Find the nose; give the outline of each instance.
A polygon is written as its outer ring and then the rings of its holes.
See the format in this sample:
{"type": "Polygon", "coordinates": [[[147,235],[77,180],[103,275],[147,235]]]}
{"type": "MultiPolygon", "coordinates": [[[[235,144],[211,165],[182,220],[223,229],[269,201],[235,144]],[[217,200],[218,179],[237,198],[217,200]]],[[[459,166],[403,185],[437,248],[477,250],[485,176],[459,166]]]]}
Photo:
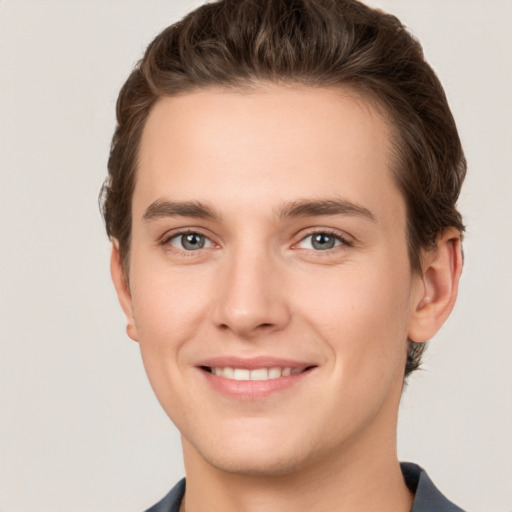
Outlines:
{"type": "Polygon", "coordinates": [[[270,333],[284,329],[289,322],[291,317],[289,303],[287,299],[286,282],[285,274],[278,261],[270,254],[261,251],[257,253],[253,251],[240,251],[226,262],[223,271],[219,273],[218,295],[214,313],[214,321],[218,328],[231,332],[242,338],[252,338],[265,333],[270,333]]]}

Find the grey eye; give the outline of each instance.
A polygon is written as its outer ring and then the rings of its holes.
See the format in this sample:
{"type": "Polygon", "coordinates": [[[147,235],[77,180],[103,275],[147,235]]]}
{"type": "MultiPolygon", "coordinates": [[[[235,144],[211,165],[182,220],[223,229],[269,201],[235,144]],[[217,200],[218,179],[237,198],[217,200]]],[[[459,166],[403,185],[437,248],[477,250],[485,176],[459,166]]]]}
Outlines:
{"type": "Polygon", "coordinates": [[[311,244],[314,249],[321,250],[326,250],[335,247],[336,242],[336,238],[328,234],[324,233],[318,233],[311,236],[311,244]]]}
{"type": "Polygon", "coordinates": [[[182,244],[185,249],[190,250],[195,250],[203,248],[205,244],[205,237],[196,233],[192,233],[190,234],[182,235],[182,244]]]}
{"type": "Polygon", "coordinates": [[[318,232],[307,236],[299,242],[298,247],[304,249],[320,251],[332,249],[336,247],[344,244],[344,241],[339,237],[331,234],[327,232],[318,232]]]}
{"type": "Polygon", "coordinates": [[[190,232],[192,233],[187,233],[178,235],[174,237],[169,240],[170,245],[179,249],[187,251],[193,251],[209,247],[212,245],[209,239],[205,236],[199,233],[190,232]]]}

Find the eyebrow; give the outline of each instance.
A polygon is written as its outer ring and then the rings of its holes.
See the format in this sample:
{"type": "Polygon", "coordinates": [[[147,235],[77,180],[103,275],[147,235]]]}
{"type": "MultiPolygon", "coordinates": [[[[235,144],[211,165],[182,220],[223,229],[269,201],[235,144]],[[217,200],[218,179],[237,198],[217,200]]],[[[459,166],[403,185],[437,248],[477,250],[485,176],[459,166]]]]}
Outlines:
{"type": "Polygon", "coordinates": [[[362,206],[347,200],[343,199],[310,200],[306,199],[304,200],[294,201],[286,204],[280,209],[279,214],[280,218],[303,217],[329,215],[338,215],[361,216],[373,221],[377,221],[375,215],[368,209],[362,206]]]}
{"type": "Polygon", "coordinates": [[[219,220],[220,216],[211,208],[207,205],[196,201],[186,201],[182,202],[165,200],[155,200],[145,211],[142,218],[145,221],[150,221],[155,219],[175,216],[190,217],[213,220],[219,220]]]}
{"type": "MultiPolygon", "coordinates": [[[[314,200],[305,199],[286,203],[278,210],[278,217],[282,219],[286,218],[333,215],[361,216],[373,221],[376,221],[374,214],[366,208],[350,201],[342,199],[336,199],[314,200]]],[[[220,220],[221,216],[212,208],[205,204],[197,201],[184,201],[156,200],[146,209],[142,217],[144,221],[150,221],[155,219],[175,216],[190,217],[212,220],[220,220]]]]}

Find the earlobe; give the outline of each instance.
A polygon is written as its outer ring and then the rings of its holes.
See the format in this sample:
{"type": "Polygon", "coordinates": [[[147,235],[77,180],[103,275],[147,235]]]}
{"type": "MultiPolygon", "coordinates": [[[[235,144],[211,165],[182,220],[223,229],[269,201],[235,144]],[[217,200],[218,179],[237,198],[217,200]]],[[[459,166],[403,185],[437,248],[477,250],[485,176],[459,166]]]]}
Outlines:
{"type": "Polygon", "coordinates": [[[133,314],[132,301],[127,279],[122,265],[122,261],[119,249],[119,245],[117,240],[113,239],[112,243],[112,247],[110,267],[112,280],[117,293],[118,299],[125,315],[127,322],[126,330],[129,337],[134,341],[138,341],[138,337],[133,314]]]}
{"type": "Polygon", "coordinates": [[[409,332],[409,339],[418,342],[428,341],[437,333],[450,314],[454,306],[457,295],[459,279],[461,274],[463,261],[462,254],[460,233],[454,228],[449,228],[443,232],[437,241],[437,248],[423,254],[423,267],[420,291],[415,299],[416,303],[412,316],[409,332]]]}

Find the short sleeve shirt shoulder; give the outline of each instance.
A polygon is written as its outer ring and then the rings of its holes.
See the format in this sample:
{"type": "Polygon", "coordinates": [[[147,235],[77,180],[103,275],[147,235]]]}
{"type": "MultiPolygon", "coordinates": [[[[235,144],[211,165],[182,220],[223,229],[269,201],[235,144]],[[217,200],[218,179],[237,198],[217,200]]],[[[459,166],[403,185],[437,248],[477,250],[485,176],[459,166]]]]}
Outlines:
{"type": "MultiPolygon", "coordinates": [[[[463,510],[452,503],[437,489],[430,479],[427,474],[420,466],[410,463],[402,463],[401,467],[405,482],[411,491],[415,493],[415,497],[411,512],[464,512],[463,510]]],[[[181,479],[162,500],[145,512],[178,512],[185,492],[186,484],[185,479],[181,479]]]]}

